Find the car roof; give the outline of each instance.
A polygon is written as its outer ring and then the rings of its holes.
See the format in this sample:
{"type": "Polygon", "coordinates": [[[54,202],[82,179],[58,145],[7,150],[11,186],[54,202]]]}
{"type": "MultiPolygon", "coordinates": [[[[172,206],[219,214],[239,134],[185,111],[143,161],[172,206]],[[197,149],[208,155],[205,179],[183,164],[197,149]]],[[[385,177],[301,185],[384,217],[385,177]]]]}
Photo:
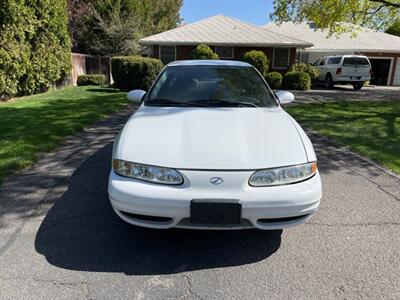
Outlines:
{"type": "Polygon", "coordinates": [[[167,66],[228,66],[247,67],[251,67],[251,65],[245,62],[240,61],[224,60],[181,60],[179,61],[175,61],[168,64],[167,66]]]}
{"type": "Polygon", "coordinates": [[[344,57],[363,57],[368,58],[364,55],[348,54],[344,54],[346,55],[333,55],[323,56],[320,58],[324,57],[328,58],[341,57],[339,58],[344,57]]]}

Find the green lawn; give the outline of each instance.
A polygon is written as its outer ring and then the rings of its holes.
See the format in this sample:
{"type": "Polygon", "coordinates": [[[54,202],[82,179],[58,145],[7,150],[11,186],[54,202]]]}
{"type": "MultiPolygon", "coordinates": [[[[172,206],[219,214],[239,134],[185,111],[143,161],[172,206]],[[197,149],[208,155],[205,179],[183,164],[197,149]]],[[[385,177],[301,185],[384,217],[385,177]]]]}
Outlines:
{"type": "Polygon", "coordinates": [[[39,154],[53,149],[62,142],[65,137],[81,130],[92,123],[103,118],[109,114],[118,110],[127,105],[126,94],[113,89],[90,86],[88,87],[69,87],[61,90],[17,99],[4,103],[0,103],[0,181],[15,171],[31,164],[37,159],[39,154]]]}
{"type": "Polygon", "coordinates": [[[346,146],[353,151],[370,158],[390,169],[396,173],[400,174],[400,101],[392,101],[388,102],[348,102],[317,104],[303,104],[285,108],[302,126],[310,128],[329,138],[339,144],[346,146]]]}

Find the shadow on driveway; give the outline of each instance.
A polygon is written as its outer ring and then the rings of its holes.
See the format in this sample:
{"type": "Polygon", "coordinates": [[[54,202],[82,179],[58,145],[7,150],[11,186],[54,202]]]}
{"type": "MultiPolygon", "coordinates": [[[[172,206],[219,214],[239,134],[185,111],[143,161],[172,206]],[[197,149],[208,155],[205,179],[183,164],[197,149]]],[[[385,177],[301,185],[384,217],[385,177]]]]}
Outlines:
{"type": "Polygon", "coordinates": [[[282,231],[259,231],[255,230],[233,231],[200,231],[175,229],[171,230],[154,230],[137,227],[126,224],[115,215],[108,200],[107,189],[108,175],[110,166],[111,144],[101,149],[84,162],[74,173],[70,180],[68,189],[55,203],[44,219],[36,236],[35,245],[37,251],[45,256],[48,262],[55,266],[72,270],[99,272],[122,272],[129,275],[166,274],[203,269],[243,265],[265,260],[280,248],[282,231]]]}

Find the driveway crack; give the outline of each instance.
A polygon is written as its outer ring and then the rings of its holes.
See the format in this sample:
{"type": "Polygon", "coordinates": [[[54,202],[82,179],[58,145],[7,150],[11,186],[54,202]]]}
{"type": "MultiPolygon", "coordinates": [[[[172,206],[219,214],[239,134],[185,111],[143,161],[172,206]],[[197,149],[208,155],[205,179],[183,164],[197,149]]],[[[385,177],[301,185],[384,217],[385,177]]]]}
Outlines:
{"type": "Polygon", "coordinates": [[[86,286],[89,284],[85,281],[69,282],[55,280],[47,279],[43,279],[36,277],[24,277],[14,276],[8,277],[1,275],[0,276],[0,280],[5,281],[16,280],[23,281],[27,281],[31,280],[35,282],[41,283],[45,283],[57,285],[73,287],[82,286],[86,286]]]}
{"type": "Polygon", "coordinates": [[[185,277],[185,278],[188,284],[188,291],[190,295],[192,295],[198,299],[203,300],[203,298],[201,296],[194,292],[192,283],[189,275],[185,274],[182,275],[185,277]]]}

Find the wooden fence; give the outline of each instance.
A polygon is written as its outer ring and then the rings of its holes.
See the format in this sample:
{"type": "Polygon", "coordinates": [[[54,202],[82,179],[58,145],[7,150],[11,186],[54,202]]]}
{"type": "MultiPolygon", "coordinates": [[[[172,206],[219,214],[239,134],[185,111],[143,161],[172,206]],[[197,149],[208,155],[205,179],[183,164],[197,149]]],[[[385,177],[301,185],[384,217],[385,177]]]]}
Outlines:
{"type": "Polygon", "coordinates": [[[77,79],[79,75],[90,74],[105,74],[107,83],[112,83],[112,80],[110,64],[110,57],[89,55],[76,53],[71,53],[72,69],[72,73],[71,80],[70,84],[75,85],[77,84],[77,79]]]}

